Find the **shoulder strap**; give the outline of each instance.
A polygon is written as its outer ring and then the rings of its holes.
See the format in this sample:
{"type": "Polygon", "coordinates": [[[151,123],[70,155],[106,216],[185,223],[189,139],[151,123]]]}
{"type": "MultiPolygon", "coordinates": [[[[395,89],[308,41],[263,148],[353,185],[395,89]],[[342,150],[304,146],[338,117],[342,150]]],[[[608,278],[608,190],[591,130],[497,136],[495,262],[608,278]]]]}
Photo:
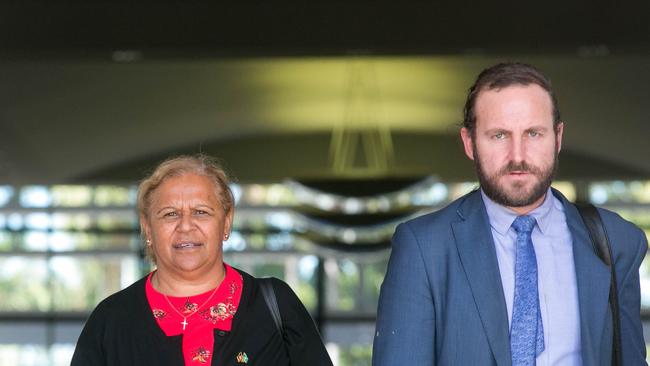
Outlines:
{"type": "Polygon", "coordinates": [[[258,283],[267,306],[270,312],[276,327],[280,335],[284,338],[284,330],[282,320],[274,290],[272,284],[272,278],[259,278],[258,283]]]}
{"type": "Polygon", "coordinates": [[[621,365],[621,346],[620,323],[617,293],[616,275],[612,262],[611,246],[601,217],[594,205],[587,203],[577,203],[576,206],[588,230],[595,252],[604,263],[610,268],[611,276],[611,281],[609,297],[609,301],[612,314],[613,328],[613,336],[612,365],[616,366],[621,365]]]}

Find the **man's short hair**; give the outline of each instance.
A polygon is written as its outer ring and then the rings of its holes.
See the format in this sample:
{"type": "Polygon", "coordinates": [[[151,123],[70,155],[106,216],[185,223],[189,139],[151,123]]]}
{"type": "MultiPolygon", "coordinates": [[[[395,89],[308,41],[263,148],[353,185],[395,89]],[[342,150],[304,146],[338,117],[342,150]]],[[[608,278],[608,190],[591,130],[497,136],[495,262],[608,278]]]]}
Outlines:
{"type": "Polygon", "coordinates": [[[526,86],[532,84],[538,85],[548,93],[551,99],[553,108],[553,117],[554,127],[560,123],[560,113],[556,99],[549,79],[539,70],[533,66],[528,64],[511,62],[513,63],[501,63],[483,70],[469,90],[463,113],[463,126],[469,130],[472,136],[474,135],[476,122],[475,109],[476,100],[480,92],[486,90],[497,90],[514,85],[526,86]]]}

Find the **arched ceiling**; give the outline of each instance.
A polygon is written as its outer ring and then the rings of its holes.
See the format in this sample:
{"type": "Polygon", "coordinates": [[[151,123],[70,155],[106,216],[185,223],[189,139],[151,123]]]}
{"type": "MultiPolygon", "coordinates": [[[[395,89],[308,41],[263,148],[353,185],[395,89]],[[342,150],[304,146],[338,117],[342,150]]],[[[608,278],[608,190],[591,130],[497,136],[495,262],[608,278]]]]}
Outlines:
{"type": "Polygon", "coordinates": [[[390,132],[396,157],[385,175],[413,175],[436,174],[457,178],[471,174],[471,164],[458,165],[464,173],[456,173],[451,161],[465,161],[455,139],[466,91],[479,71],[496,62],[514,60],[534,63],[546,72],[554,83],[566,125],[564,151],[574,176],[650,176],[649,158],[650,114],[645,106],[650,97],[650,28],[640,12],[647,4],[613,8],[604,3],[582,8],[572,5],[550,20],[553,4],[544,9],[513,7],[504,13],[496,9],[483,9],[485,17],[461,16],[464,6],[448,4],[439,9],[431,5],[378,6],[336,3],[316,5],[317,12],[283,3],[272,12],[268,4],[257,8],[231,5],[220,9],[205,2],[169,2],[128,5],[124,3],[65,1],[56,6],[48,2],[26,0],[1,4],[0,22],[0,183],[70,182],[117,177],[127,180],[136,179],[143,167],[172,153],[208,151],[227,158],[230,167],[242,180],[259,179],[264,171],[269,180],[289,176],[332,177],[330,154],[333,132],[363,130],[390,132]],[[207,13],[218,10],[221,21],[212,24],[219,37],[206,28],[207,13]],[[330,34],[318,26],[340,15],[330,34]],[[445,26],[461,25],[455,32],[441,32],[445,26]],[[155,17],[137,22],[149,9],[155,17]],[[431,149],[427,151],[426,137],[431,136],[431,149]],[[501,22],[491,20],[490,15],[503,17],[501,22]],[[236,25],[249,27],[238,30],[227,27],[236,25]],[[371,18],[360,17],[364,8],[371,18]],[[274,14],[273,23],[263,15],[274,14]],[[527,14],[527,19],[511,18],[527,14]]]}

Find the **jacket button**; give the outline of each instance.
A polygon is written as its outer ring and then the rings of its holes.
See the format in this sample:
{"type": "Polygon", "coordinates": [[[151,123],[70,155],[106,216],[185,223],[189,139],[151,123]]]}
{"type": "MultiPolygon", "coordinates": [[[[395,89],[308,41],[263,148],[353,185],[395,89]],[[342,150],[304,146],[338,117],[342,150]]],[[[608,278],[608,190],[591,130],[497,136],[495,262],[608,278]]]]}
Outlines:
{"type": "Polygon", "coordinates": [[[226,335],[226,332],[222,330],[219,330],[218,332],[218,336],[222,337],[226,335]]]}

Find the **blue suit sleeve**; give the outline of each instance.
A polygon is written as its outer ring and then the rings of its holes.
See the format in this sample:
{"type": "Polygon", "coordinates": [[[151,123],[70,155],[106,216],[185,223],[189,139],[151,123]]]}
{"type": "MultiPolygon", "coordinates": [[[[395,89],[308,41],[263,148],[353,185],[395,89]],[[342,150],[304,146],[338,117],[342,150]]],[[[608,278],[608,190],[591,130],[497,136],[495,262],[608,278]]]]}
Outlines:
{"type": "Polygon", "coordinates": [[[420,246],[415,235],[407,224],[401,224],[397,228],[393,237],[392,248],[387,271],[380,293],[377,322],[373,348],[372,366],[410,365],[431,366],[436,364],[434,347],[435,343],[435,312],[431,289],[426,271],[425,262],[420,246]]]}
{"type": "Polygon", "coordinates": [[[622,261],[626,268],[621,268],[625,272],[617,271],[617,279],[620,317],[621,325],[622,365],[647,365],[646,360],[646,348],[640,316],[640,286],[639,269],[642,262],[645,257],[648,247],[647,239],[642,231],[635,227],[633,231],[629,242],[634,244],[630,246],[633,256],[631,261],[622,261]]]}

